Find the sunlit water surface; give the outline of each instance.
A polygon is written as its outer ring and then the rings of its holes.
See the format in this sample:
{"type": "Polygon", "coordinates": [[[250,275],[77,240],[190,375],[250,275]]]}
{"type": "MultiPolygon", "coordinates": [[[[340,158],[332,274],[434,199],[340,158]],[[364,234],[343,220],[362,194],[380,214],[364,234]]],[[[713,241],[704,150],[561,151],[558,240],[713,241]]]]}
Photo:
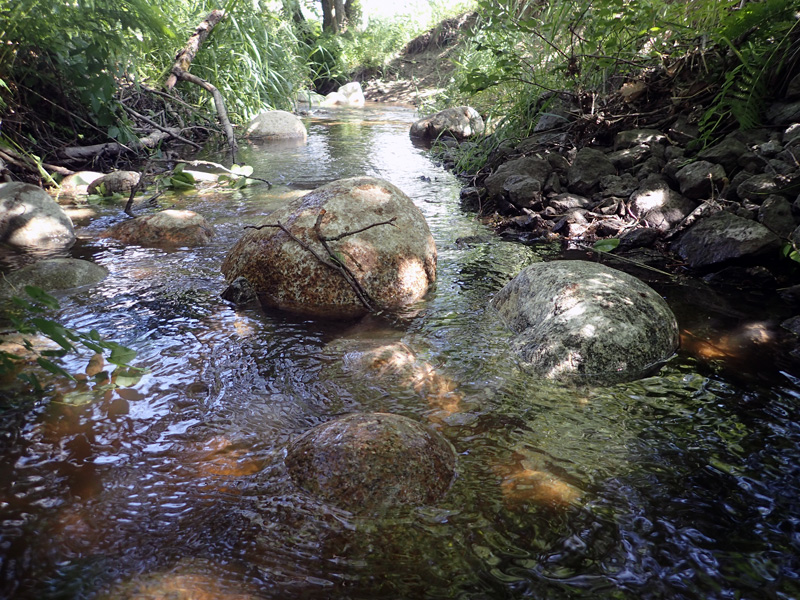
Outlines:
{"type": "MultiPolygon", "coordinates": [[[[800,420],[797,381],[777,368],[768,376],[739,380],[682,353],[656,377],[610,387],[576,387],[546,383],[525,375],[505,348],[506,335],[486,313],[488,299],[525,264],[558,256],[558,246],[524,246],[501,241],[458,206],[459,182],[411,144],[406,131],[416,115],[408,108],[384,108],[319,115],[308,120],[309,143],[294,147],[246,146],[239,158],[275,184],[226,193],[189,193],[163,202],[202,213],[216,228],[216,240],[206,248],[169,250],[126,247],[98,235],[120,217],[120,207],[103,207],[78,230],[82,241],[72,253],[105,265],[112,274],[95,288],[59,296],[63,309],[55,316],[69,327],[97,331],[140,352],[134,364],[150,370],[136,385],[109,390],[63,383],[42,398],[11,398],[0,432],[0,598],[539,598],[794,598],[800,596],[800,509],[800,420]],[[233,307],[221,299],[220,262],[244,229],[304,190],[335,179],[365,174],[383,177],[403,189],[426,215],[440,252],[436,291],[406,315],[339,325],[233,307]],[[458,451],[457,479],[438,505],[386,510],[383,514],[355,515],[312,498],[293,485],[282,462],[289,441],[339,413],[391,411],[431,425],[458,451]],[[411,366],[388,373],[348,368],[350,353],[392,345],[411,366]]],[[[81,372],[89,356],[68,361],[69,369],[81,372]]]]}

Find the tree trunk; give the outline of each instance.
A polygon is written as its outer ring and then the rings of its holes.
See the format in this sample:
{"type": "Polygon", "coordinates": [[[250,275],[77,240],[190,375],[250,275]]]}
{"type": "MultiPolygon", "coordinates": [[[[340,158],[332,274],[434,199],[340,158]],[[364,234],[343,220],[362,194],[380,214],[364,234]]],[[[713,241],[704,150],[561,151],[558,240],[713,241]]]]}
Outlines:
{"type": "Polygon", "coordinates": [[[321,0],[323,15],[323,31],[326,32],[332,31],[336,34],[337,30],[333,12],[334,11],[333,0],[321,0]]]}
{"type": "Polygon", "coordinates": [[[165,85],[165,89],[169,91],[174,87],[179,78],[175,75],[176,70],[181,71],[188,71],[193,60],[202,44],[206,39],[212,30],[225,16],[225,10],[216,9],[212,11],[200,25],[196,28],[195,32],[189,39],[184,47],[176,56],[175,62],[165,85]]]}
{"type": "Polygon", "coordinates": [[[334,17],[336,25],[336,32],[341,32],[345,30],[346,26],[346,13],[344,8],[345,4],[344,0],[334,0],[334,4],[335,10],[334,17]]]}

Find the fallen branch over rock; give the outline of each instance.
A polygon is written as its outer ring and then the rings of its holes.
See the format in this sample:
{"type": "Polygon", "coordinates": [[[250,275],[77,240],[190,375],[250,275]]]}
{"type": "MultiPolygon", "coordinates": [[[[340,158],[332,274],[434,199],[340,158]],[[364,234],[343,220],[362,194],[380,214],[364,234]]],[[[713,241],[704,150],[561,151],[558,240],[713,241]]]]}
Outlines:
{"type": "Polygon", "coordinates": [[[236,154],[238,148],[222,95],[214,85],[188,72],[188,70],[200,47],[215,26],[225,18],[226,14],[224,10],[217,9],[211,12],[190,37],[183,49],[177,54],[175,62],[165,84],[165,89],[170,92],[178,81],[182,80],[199,86],[212,94],[220,122],[225,132],[231,150],[232,162],[236,163],[236,154]]]}

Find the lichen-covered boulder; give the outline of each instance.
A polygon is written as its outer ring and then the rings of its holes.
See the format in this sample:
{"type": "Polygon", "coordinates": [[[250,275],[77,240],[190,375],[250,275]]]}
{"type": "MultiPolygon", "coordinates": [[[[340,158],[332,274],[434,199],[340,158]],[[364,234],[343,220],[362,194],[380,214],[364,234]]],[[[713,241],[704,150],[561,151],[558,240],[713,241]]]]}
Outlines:
{"type": "Polygon", "coordinates": [[[279,110],[273,110],[260,113],[250,121],[245,130],[245,136],[252,139],[269,140],[292,140],[305,141],[307,137],[307,130],[301,119],[290,112],[279,110]]]}
{"type": "Polygon", "coordinates": [[[21,248],[62,247],[71,245],[76,240],[72,222],[61,206],[39,187],[18,182],[0,183],[0,242],[21,248]]]}
{"type": "Polygon", "coordinates": [[[306,315],[330,318],[357,318],[372,310],[398,310],[420,300],[435,281],[437,256],[435,243],[422,213],[402,191],[390,183],[373,177],[357,177],[332,182],[313,191],[269,215],[258,228],[250,229],[232,248],[221,267],[228,284],[242,276],[248,281],[263,307],[280,309],[306,315]]]}
{"type": "Polygon", "coordinates": [[[87,187],[87,193],[103,196],[111,196],[115,194],[129,194],[132,189],[137,185],[141,177],[140,173],[133,171],[116,171],[94,179],[87,187]]]}
{"type": "Polygon", "coordinates": [[[474,135],[479,135],[484,132],[485,126],[483,119],[474,108],[467,106],[460,106],[445,109],[429,117],[421,119],[412,124],[410,131],[411,137],[427,140],[434,140],[441,136],[449,136],[461,140],[465,139],[474,135]]]}
{"type": "Polygon", "coordinates": [[[106,268],[89,261],[71,258],[54,258],[40,261],[5,275],[0,283],[0,296],[18,294],[23,291],[26,285],[35,286],[48,291],[69,289],[97,283],[103,280],[109,273],[106,268]]]}
{"type": "Polygon", "coordinates": [[[425,426],[406,417],[386,413],[349,414],[314,427],[293,441],[288,448],[285,462],[290,475],[295,484],[307,492],[334,505],[354,512],[373,511],[394,506],[434,504],[447,492],[454,478],[456,458],[454,449],[441,435],[425,426]]]}
{"type": "Polygon", "coordinates": [[[112,227],[104,236],[117,239],[127,244],[134,244],[144,246],[198,246],[210,242],[213,237],[213,229],[201,215],[189,210],[164,210],[159,212],[124,221],[112,227]]]}
{"type": "Polygon", "coordinates": [[[490,301],[508,328],[515,334],[511,344],[526,369],[535,374],[547,378],[584,378],[602,383],[636,379],[653,371],[674,353],[678,346],[678,329],[675,317],[665,301],[653,290],[639,280],[623,272],[595,263],[583,261],[556,261],[534,264],[524,269],[490,301]]]}

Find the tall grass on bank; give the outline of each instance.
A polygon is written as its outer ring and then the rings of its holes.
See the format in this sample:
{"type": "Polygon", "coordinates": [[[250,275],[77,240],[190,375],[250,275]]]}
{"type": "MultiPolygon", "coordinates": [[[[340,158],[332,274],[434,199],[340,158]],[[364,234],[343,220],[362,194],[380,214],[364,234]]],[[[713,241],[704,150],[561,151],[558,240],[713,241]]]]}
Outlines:
{"type": "Polygon", "coordinates": [[[526,137],[549,106],[542,99],[553,92],[568,91],[579,97],[606,98],[628,79],[691,61],[699,63],[698,77],[718,86],[720,91],[701,121],[701,133],[707,141],[722,129],[723,123],[733,121],[746,128],[757,124],[770,86],[764,84],[789,60],[792,37],[798,27],[796,0],[732,1],[706,0],[644,0],[638,3],[627,0],[479,0],[480,19],[470,43],[460,56],[454,84],[436,100],[441,104],[472,103],[498,123],[496,138],[526,137]]]}

